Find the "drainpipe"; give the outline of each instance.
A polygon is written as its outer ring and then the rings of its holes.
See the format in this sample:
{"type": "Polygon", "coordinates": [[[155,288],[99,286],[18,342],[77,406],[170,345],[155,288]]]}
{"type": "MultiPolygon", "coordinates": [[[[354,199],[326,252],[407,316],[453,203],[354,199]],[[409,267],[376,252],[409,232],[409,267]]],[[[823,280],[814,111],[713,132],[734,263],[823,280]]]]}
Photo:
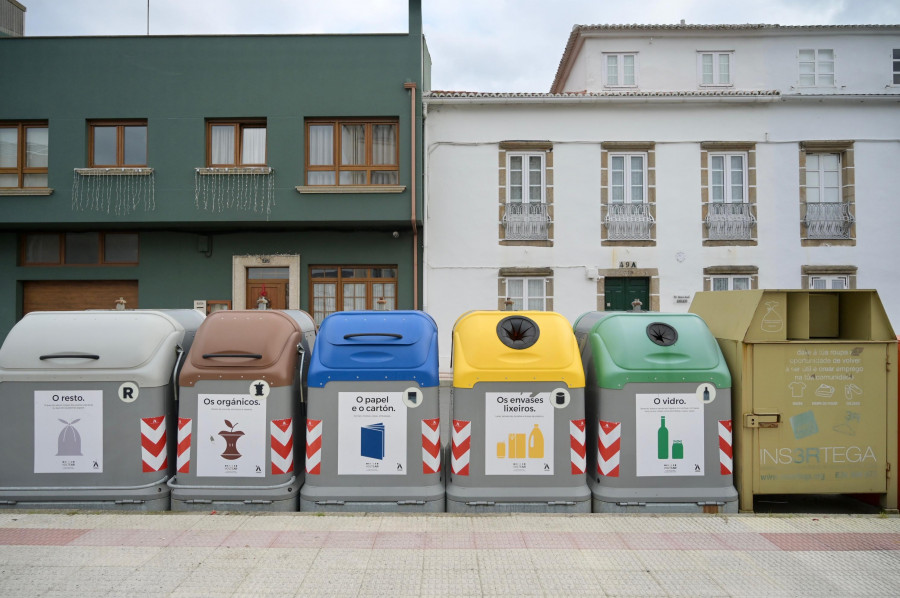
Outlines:
{"type": "Polygon", "coordinates": [[[416,181],[417,177],[416,170],[416,156],[417,152],[416,141],[416,90],[417,86],[415,82],[406,82],[403,87],[410,91],[411,155],[411,183],[410,187],[411,205],[411,223],[413,235],[413,291],[414,295],[413,308],[419,310],[418,287],[418,237],[416,209],[416,181]]]}

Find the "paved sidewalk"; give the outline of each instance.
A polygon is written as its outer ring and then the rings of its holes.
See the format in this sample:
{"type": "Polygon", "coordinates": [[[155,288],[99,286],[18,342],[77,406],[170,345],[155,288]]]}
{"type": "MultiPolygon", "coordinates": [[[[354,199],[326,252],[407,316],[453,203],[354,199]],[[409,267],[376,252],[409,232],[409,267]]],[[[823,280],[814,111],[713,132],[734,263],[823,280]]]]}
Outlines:
{"type": "Polygon", "coordinates": [[[165,596],[662,596],[897,596],[900,592],[900,518],[895,516],[821,515],[496,515],[273,514],[159,513],[32,513],[0,511],[0,597],[112,596],[149,598],[165,596]]]}

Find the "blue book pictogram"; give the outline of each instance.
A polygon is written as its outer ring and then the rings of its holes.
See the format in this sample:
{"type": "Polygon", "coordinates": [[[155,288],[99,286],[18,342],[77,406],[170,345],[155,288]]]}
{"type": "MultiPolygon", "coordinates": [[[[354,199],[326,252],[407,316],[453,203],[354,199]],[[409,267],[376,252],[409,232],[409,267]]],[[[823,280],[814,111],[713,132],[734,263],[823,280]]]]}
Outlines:
{"type": "Polygon", "coordinates": [[[385,448],[385,428],[383,423],[377,423],[372,425],[361,427],[361,456],[381,460],[384,458],[385,448]]]}

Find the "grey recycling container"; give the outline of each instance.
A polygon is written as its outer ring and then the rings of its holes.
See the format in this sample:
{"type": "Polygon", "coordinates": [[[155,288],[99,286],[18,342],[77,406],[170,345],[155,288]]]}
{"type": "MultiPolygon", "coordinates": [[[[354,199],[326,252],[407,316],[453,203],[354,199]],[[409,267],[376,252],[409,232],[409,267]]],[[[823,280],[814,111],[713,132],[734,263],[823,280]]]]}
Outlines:
{"type": "Polygon", "coordinates": [[[591,505],[585,472],[585,437],[584,372],[570,324],[562,315],[553,312],[527,311],[521,312],[475,311],[462,315],[454,325],[452,347],[453,383],[452,389],[450,470],[447,487],[447,512],[590,512],[591,505]]]}
{"type": "Polygon", "coordinates": [[[305,384],[305,373],[311,348],[315,341],[315,323],[307,313],[294,310],[215,311],[198,330],[194,343],[179,377],[176,474],[169,484],[172,489],[172,510],[296,511],[299,489],[303,481],[302,454],[297,447],[303,447],[305,384]]]}
{"type": "Polygon", "coordinates": [[[705,322],[696,315],[643,312],[590,312],[579,317],[574,326],[585,369],[588,442],[588,470],[593,512],[679,512],[736,513],[739,508],[734,484],[732,450],[731,376],[721,351],[705,322]]]}
{"type": "Polygon", "coordinates": [[[438,352],[437,328],[433,319],[422,311],[352,311],[335,313],[325,318],[320,328],[310,365],[305,483],[301,491],[300,511],[444,512],[445,506],[440,429],[438,352]]]}
{"type": "Polygon", "coordinates": [[[167,483],[174,470],[174,388],[177,369],[194,332],[204,317],[194,310],[128,311],[30,312],[12,328],[0,350],[0,403],[4,412],[0,427],[0,506],[19,508],[73,508],[154,511],[170,509],[170,493],[167,483]]]}

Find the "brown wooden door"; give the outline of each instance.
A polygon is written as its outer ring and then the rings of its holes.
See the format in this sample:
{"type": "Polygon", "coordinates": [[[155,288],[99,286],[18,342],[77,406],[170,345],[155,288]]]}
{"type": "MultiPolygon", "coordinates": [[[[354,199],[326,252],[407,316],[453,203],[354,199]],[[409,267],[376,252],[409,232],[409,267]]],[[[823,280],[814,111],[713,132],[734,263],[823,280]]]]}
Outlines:
{"type": "Polygon", "coordinates": [[[269,302],[268,309],[278,309],[283,310],[288,308],[288,301],[287,297],[288,285],[288,280],[282,279],[271,279],[267,280],[247,280],[247,288],[246,305],[247,309],[256,309],[258,305],[257,302],[264,289],[269,302]]]}
{"type": "Polygon", "coordinates": [[[117,281],[26,281],[23,285],[23,315],[33,311],[60,311],[94,309],[116,309],[116,300],[121,297],[125,299],[127,309],[138,309],[138,281],[133,280],[117,281]]]}

